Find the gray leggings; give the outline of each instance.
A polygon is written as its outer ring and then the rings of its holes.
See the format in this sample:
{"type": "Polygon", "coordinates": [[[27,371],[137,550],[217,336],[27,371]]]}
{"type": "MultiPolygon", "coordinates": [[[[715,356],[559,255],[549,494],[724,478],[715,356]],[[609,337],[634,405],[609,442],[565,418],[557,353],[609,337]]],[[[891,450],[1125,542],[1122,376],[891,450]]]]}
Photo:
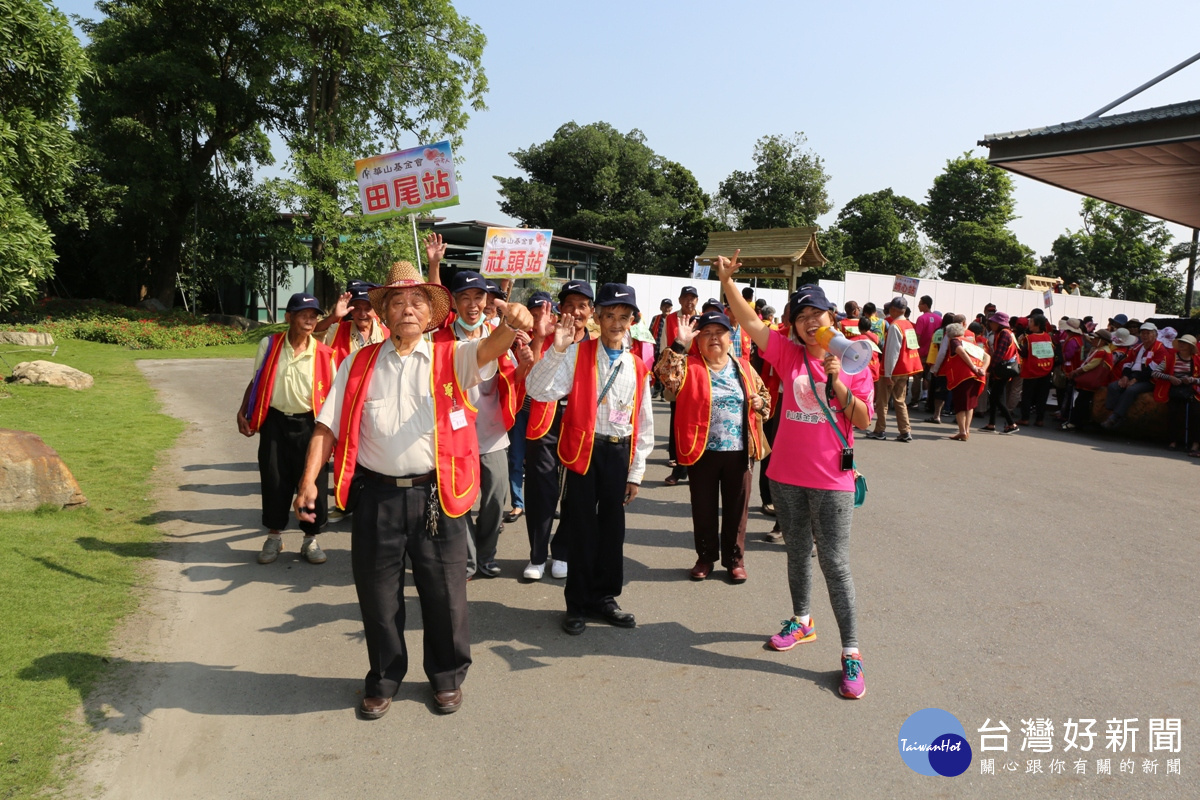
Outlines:
{"type": "Polygon", "coordinates": [[[810,598],[812,582],[811,550],[815,538],[819,563],[826,582],[832,608],[840,631],[842,647],[857,647],[855,590],[849,567],[849,548],[854,496],[853,491],[820,490],[785,484],[771,480],[771,491],[786,546],[789,585],[795,616],[810,615],[810,598]]]}

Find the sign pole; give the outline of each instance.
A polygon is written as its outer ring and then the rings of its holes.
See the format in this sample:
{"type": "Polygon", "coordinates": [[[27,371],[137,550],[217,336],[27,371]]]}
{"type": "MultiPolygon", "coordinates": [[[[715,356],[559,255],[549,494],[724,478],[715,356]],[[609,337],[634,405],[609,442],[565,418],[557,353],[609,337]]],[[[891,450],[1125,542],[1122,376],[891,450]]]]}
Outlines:
{"type": "Polygon", "coordinates": [[[414,242],[414,249],[415,253],[417,270],[419,274],[423,274],[421,261],[420,257],[421,245],[418,237],[416,223],[416,214],[409,214],[408,216],[412,227],[412,231],[414,242]]]}

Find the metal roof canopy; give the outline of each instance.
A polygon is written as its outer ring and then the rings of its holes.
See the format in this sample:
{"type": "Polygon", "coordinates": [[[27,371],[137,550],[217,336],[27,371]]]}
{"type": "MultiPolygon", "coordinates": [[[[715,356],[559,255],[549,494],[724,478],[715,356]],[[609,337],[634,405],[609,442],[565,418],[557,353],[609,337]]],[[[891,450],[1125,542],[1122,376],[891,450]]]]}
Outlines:
{"type": "Polygon", "coordinates": [[[699,263],[711,264],[719,254],[731,258],[735,251],[741,250],[739,258],[744,267],[737,273],[740,278],[787,278],[791,289],[795,288],[797,273],[825,264],[828,260],[820,251],[816,237],[817,227],[766,229],[721,232],[717,231],[709,233],[707,248],[696,259],[699,263]],[[778,272],[763,272],[764,269],[781,270],[778,272]]]}

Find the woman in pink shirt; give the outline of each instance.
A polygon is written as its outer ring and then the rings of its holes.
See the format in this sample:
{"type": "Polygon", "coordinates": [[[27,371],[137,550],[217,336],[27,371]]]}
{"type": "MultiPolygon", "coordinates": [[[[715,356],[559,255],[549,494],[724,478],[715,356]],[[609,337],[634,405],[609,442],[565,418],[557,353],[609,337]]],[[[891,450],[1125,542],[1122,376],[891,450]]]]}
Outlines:
{"type": "Polygon", "coordinates": [[[810,552],[814,541],[842,641],[840,694],[853,700],[864,696],[866,689],[857,637],[855,592],[849,566],[849,541],[854,504],[853,427],[865,429],[870,422],[874,388],[869,369],[850,376],[842,371],[840,360],[816,342],[819,329],[835,325],[833,307],[819,286],[803,286],[789,298],[792,326],[787,336],[766,326],[742,298],[732,279],[740,266],[736,252],[732,260],[719,256],[714,263],[732,313],[757,346],[764,360],[780,375],[780,423],[772,448],[793,457],[772,459],[767,472],[787,551],[788,575],[794,615],[769,642],[775,650],[785,650],[817,638],[810,610],[812,571],[810,552]]]}

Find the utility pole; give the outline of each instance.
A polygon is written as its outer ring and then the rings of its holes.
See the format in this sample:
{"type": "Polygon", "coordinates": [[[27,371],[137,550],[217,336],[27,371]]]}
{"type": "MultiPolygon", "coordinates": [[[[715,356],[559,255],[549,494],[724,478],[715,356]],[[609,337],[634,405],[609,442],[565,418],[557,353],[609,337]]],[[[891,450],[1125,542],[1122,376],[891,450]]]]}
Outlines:
{"type": "Polygon", "coordinates": [[[1200,238],[1200,229],[1194,228],[1193,230],[1187,275],[1185,296],[1184,301],[1184,318],[1190,318],[1191,314],[1191,305],[1194,286],[1195,271],[1197,260],[1197,245],[1200,238]]]}

